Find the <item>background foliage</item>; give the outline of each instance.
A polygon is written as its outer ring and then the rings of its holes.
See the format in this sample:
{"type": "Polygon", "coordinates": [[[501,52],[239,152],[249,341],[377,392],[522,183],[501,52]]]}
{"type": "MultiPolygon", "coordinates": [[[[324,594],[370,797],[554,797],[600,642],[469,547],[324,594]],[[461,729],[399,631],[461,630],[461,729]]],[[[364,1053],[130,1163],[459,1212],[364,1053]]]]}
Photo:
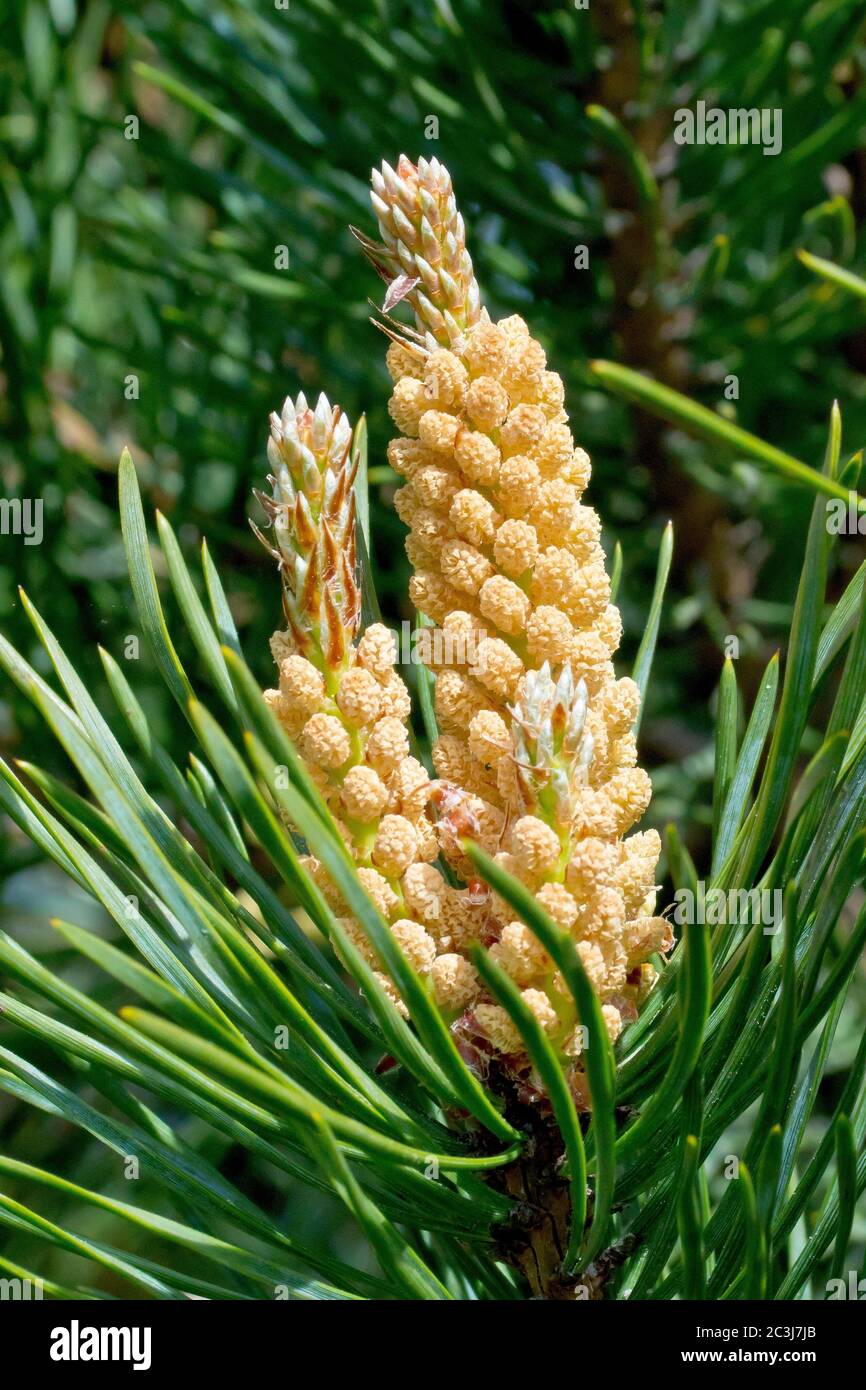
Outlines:
{"type": "MultiPolygon", "coordinates": [[[[437,153],[449,166],[464,213],[479,279],[495,313],[524,312],[565,380],[575,436],[593,455],[592,501],[623,552],[624,662],[632,657],[647,613],[662,525],[672,516],[677,539],[669,596],[642,734],[643,759],[655,778],[654,821],[674,820],[700,867],[708,847],[712,708],[726,635],[738,636],[740,687],[751,697],[769,655],[787,639],[811,496],[773,470],[713,441],[698,441],[608,392],[589,364],[598,357],[645,370],[810,465],[820,467],[830,400],[842,403],[846,458],[864,442],[864,305],[816,276],[797,256],[801,249],[854,268],[864,265],[864,21],[858,0],[603,4],[502,3],[293,0],[285,10],[262,0],[147,0],[128,8],[96,0],[9,0],[0,23],[0,401],[2,493],[45,499],[45,543],[0,537],[0,629],[43,670],[15,585],[22,582],[100,697],[105,690],[96,641],[119,659],[136,625],[116,520],[117,460],[123,443],[133,451],[148,508],[161,507],[190,554],[204,535],[217,557],[246,653],[263,680],[279,604],[275,577],[244,524],[251,487],[263,479],[266,417],[288,391],[326,389],[352,416],[369,413],[377,584],[387,618],[408,616],[401,528],[390,506],[383,343],[368,322],[366,298],[379,292],[346,227],[372,229],[366,194],[369,166],[384,157],[437,153]],[[672,140],[674,110],[697,102],[782,109],[784,151],[770,159],[757,147],[677,147],[672,140]],[[724,379],[736,375],[740,399],[725,401],[724,379]],[[579,245],[589,247],[589,269],[574,267],[579,245]],[[284,245],[290,268],[274,267],[284,245]]],[[[33,950],[60,953],[47,917],[89,913],[11,827],[2,844],[0,919],[33,950]]],[[[0,1101],[13,1145],[98,1186],[101,1151],[0,1101]]],[[[179,752],[178,716],[145,653],[134,685],[160,739],[179,752]]],[[[4,686],[0,701],[0,752],[23,757],[41,736],[35,713],[4,686]]],[[[848,1066],[861,1028],[862,980],[838,1035],[830,1072],[848,1066]]],[[[844,542],[830,588],[837,595],[862,559],[862,538],[844,542]]]]}

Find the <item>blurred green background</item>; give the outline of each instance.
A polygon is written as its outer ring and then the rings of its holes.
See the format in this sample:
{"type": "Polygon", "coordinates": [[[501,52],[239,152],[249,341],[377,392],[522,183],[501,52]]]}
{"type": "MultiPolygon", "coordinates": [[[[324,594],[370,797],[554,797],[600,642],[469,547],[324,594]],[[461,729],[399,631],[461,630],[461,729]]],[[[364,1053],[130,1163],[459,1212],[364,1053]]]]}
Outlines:
{"type": "MultiPolygon", "coordinates": [[[[249,660],[268,679],[267,639],[279,617],[278,577],[246,526],[252,486],[263,484],[268,412],[300,388],[369,415],[376,581],[387,619],[407,617],[407,571],[384,453],[389,434],[384,341],[367,320],[380,289],[346,227],[374,231],[366,193],[370,166],[403,152],[441,157],[452,174],[479,280],[492,314],[524,313],[564,378],[575,437],[594,458],[590,499],[604,520],[606,545],[623,544],[624,671],[643,630],[663,523],[675,521],[675,562],[641,742],[657,790],[650,819],[675,822],[703,868],[709,821],[712,705],[727,636],[739,639],[738,678],[748,700],[767,657],[786,640],[811,494],[720,447],[699,442],[605,393],[588,364],[603,357],[638,368],[735,420],[813,467],[820,464],[830,401],[841,402],[846,454],[866,437],[866,327],[862,303],[822,283],[797,258],[798,248],[862,269],[866,188],[866,29],[862,0],[589,1],[589,5],[486,0],[144,0],[128,7],[103,0],[5,0],[0,34],[0,496],[44,499],[44,543],[0,535],[0,627],[37,664],[41,663],[15,589],[23,583],[99,694],[98,641],[119,657],[135,625],[115,509],[119,449],[130,444],[149,503],[167,512],[191,554],[206,535],[226,585],[249,660]],[[782,111],[783,150],[771,158],[758,146],[677,146],[673,112],[697,103],[782,111]],[[594,107],[604,108],[627,134],[618,149],[594,107]],[[725,379],[734,376],[739,398],[726,400],[725,379]]],[[[10,832],[0,846],[0,920],[49,950],[48,916],[92,913],[10,832]]],[[[0,755],[52,758],[31,709],[0,688],[0,755]]],[[[164,686],[143,654],[135,684],[160,736],[179,751],[184,737],[164,686]]],[[[843,540],[832,585],[836,595],[862,559],[863,538],[843,540]]],[[[857,1031],[856,1019],[840,1037],[839,1067],[857,1031]]]]}

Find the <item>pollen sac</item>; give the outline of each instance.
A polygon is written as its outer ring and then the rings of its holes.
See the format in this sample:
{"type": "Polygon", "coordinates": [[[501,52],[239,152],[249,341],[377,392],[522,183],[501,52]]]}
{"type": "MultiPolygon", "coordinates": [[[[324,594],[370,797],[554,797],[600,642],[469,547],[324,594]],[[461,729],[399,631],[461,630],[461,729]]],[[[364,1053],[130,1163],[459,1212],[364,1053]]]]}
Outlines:
{"type": "Polygon", "coordinates": [[[372,724],[379,713],[382,701],[381,687],[371,672],[360,666],[355,666],[343,675],[336,696],[336,702],[345,720],[354,725],[361,726],[372,724]]]}
{"type": "Polygon", "coordinates": [[[343,781],[340,795],[347,814],[354,819],[363,822],[373,821],[381,814],[388,802],[388,788],[372,767],[357,765],[348,771],[343,781]]]}
{"type": "Polygon", "coordinates": [[[350,738],[343,724],[338,718],[323,712],[318,712],[310,717],[302,730],[300,744],[303,755],[311,762],[323,768],[332,769],[340,767],[348,760],[351,750],[350,738]]]}

